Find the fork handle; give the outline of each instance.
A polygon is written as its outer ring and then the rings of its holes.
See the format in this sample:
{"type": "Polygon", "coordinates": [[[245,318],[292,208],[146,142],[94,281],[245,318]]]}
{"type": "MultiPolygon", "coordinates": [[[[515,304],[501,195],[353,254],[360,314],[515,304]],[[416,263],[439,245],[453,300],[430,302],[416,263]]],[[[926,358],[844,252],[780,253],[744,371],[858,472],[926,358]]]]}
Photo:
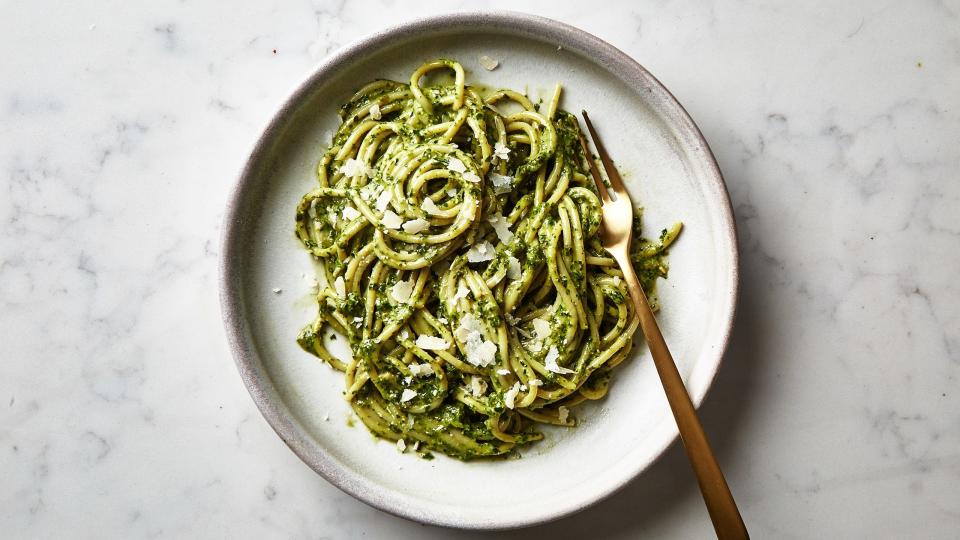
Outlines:
{"type": "Polygon", "coordinates": [[[624,280],[634,304],[643,333],[651,353],[668,401],[679,429],[680,436],[693,469],[718,538],[722,540],[733,539],[748,539],[749,536],[735,502],[710,446],[675,363],[660,330],[628,255],[620,253],[612,253],[619,263],[624,275],[624,280]]]}

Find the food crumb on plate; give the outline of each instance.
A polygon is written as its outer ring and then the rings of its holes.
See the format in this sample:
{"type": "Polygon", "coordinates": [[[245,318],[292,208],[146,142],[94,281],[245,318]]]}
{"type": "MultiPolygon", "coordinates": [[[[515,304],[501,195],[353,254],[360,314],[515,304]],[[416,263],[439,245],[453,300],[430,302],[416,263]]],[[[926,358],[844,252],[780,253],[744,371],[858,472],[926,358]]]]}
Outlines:
{"type": "Polygon", "coordinates": [[[479,62],[484,69],[491,71],[497,68],[499,64],[499,61],[486,55],[481,55],[478,59],[479,62]]]}

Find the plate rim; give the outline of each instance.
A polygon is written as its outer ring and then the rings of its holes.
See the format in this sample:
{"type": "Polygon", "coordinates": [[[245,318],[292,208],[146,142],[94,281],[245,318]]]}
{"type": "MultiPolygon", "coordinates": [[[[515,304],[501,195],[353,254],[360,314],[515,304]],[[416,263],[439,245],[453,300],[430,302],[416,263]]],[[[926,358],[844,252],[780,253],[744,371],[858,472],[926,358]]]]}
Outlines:
{"type": "Polygon", "coordinates": [[[643,81],[650,102],[657,105],[660,113],[669,112],[670,127],[686,142],[694,142],[696,146],[687,150],[701,153],[706,175],[703,182],[717,194],[722,226],[719,232],[733,248],[727,279],[731,289],[722,298],[729,306],[714,363],[699,394],[690,396],[694,406],[699,407],[712,387],[728,347],[737,310],[739,285],[739,243],[731,200],[719,165],[700,129],[677,99],[659,80],[625,52],[596,36],[571,25],[542,16],[508,10],[454,12],[417,18],[386,27],[349,43],[326,56],[288,95],[255,142],[235,183],[229,193],[221,227],[218,281],[221,312],[229,349],[246,388],[266,421],[290,449],[308,466],[330,483],[359,501],[390,514],[421,523],[460,529],[499,530],[527,527],[552,521],[581,511],[613,495],[642,474],[677,440],[679,434],[675,425],[670,428],[672,434],[654,453],[650,461],[589,499],[569,508],[520,517],[468,522],[415,510],[378,496],[362,484],[345,477],[337,463],[325,454],[311,451],[308,434],[282,401],[263,365],[243,315],[240,279],[242,264],[237,256],[243,242],[238,237],[245,220],[238,212],[249,185],[253,183],[270,145],[323,77],[371,48],[380,48],[408,33],[426,32],[431,34],[468,26],[557,43],[593,56],[592,61],[621,80],[643,81]]]}

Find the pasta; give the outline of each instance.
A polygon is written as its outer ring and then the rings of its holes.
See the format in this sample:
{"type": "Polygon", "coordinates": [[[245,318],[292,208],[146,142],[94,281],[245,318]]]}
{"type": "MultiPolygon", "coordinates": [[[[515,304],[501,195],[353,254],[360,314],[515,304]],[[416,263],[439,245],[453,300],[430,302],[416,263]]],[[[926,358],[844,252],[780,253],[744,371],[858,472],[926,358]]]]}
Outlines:
{"type": "MultiPolygon", "coordinates": [[[[371,433],[427,454],[431,449],[462,459],[508,454],[520,445],[543,438],[536,424],[575,426],[571,407],[606,395],[612,369],[629,356],[638,324],[617,264],[602,249],[597,238],[602,206],[587,172],[587,158],[579,146],[577,119],[559,108],[560,86],[546,104],[533,104],[526,95],[505,89],[483,96],[466,82],[462,65],[444,58],[420,65],[406,83],[378,79],[361,88],[340,110],[342,123],[318,165],[318,185],[296,207],[296,235],[319,264],[318,316],[297,336],[300,346],[346,374],[346,398],[371,433]],[[352,360],[337,359],[323,344],[330,329],[349,340],[352,360]],[[424,83],[452,72],[452,81],[424,83]]],[[[645,290],[652,296],[656,279],[667,275],[666,251],[681,229],[679,224],[662,231],[658,241],[641,239],[639,211],[632,257],[645,290]]]]}

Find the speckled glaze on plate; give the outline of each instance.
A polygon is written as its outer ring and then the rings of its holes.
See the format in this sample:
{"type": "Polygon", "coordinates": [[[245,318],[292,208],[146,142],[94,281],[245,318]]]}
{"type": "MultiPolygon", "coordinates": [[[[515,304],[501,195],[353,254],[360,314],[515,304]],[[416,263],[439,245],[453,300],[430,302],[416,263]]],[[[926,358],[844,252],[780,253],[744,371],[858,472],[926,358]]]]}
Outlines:
{"type": "Polygon", "coordinates": [[[298,330],[312,318],[316,308],[302,274],[312,275],[311,261],[293,235],[294,207],[315,182],[314,167],[337,122],[336,109],[361,84],[380,77],[404,80],[424,60],[445,56],[463,62],[470,83],[527,90],[531,97],[546,96],[557,81],[565,86],[562,106],[570,110],[588,109],[622,171],[635,202],[645,206],[646,233],[652,237],[673,220],[683,220],[686,228],[670,255],[670,279],[659,284],[663,309],[658,318],[695,404],[701,403],[719,367],[731,331],[737,297],[738,259],[733,215],[721,174],[702,134],[673,96],[637,62],[607,43],[581,30],[544,18],[509,12],[452,14],[406,23],[356,42],[328,57],[282,106],[253,149],[226,210],[222,237],[221,300],[227,335],[242,378],[265,418],[296,454],[330,483],[376,508],[420,522],[460,528],[499,529],[534,525],[578,511],[617,491],[651,464],[678,435],[646,347],[636,347],[634,358],[618,368],[608,398],[574,409],[581,425],[574,429],[546,428],[546,440],[522,450],[522,459],[462,462],[439,455],[432,462],[398,452],[393,444],[374,440],[362,425],[348,426],[349,406],[342,398],[343,375],[300,350],[294,340],[298,330]],[[483,54],[501,61],[496,71],[485,71],[476,59],[483,54]]]}

